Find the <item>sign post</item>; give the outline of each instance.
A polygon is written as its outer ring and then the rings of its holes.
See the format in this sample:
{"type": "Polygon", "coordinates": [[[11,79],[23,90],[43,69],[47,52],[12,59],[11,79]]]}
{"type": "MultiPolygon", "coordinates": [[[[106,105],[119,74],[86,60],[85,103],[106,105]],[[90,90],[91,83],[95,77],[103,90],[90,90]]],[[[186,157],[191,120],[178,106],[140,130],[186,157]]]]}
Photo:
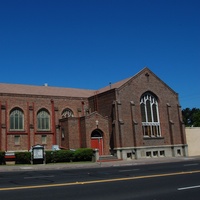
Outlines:
{"type": "Polygon", "coordinates": [[[32,163],[35,164],[45,164],[45,157],[44,146],[38,145],[36,145],[32,147],[32,163]]]}

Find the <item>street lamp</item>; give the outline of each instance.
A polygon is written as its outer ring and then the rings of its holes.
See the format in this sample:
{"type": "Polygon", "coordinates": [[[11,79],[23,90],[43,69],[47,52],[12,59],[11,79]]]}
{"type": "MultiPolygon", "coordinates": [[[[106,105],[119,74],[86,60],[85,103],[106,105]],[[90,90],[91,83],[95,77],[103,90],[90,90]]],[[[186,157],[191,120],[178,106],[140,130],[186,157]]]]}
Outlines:
{"type": "Polygon", "coordinates": [[[96,126],[98,129],[98,125],[99,121],[98,120],[94,121],[96,122],[96,126]]]}

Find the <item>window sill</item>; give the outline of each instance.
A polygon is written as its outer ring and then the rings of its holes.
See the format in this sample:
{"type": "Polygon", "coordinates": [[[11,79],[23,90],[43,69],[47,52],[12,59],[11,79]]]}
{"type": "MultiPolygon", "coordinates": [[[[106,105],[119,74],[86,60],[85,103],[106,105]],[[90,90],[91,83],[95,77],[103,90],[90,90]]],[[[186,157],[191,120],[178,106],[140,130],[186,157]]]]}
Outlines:
{"type": "Polygon", "coordinates": [[[146,140],[150,140],[157,139],[155,140],[164,139],[164,137],[150,137],[144,136],[143,139],[146,140]]]}
{"type": "Polygon", "coordinates": [[[39,131],[35,132],[35,134],[53,134],[53,132],[49,131],[39,131]]]}
{"type": "Polygon", "coordinates": [[[12,131],[7,132],[7,135],[27,135],[28,133],[24,131],[15,130],[17,131],[12,130],[12,131]]]}

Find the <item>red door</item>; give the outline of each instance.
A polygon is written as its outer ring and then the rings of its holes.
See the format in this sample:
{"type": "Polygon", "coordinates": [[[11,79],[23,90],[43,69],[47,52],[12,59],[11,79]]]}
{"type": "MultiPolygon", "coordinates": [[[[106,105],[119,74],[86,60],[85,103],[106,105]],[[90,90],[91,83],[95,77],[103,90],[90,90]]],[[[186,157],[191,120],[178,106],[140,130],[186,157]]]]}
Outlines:
{"type": "Polygon", "coordinates": [[[100,150],[99,151],[99,155],[102,155],[103,153],[103,142],[102,138],[91,138],[91,148],[96,149],[100,150]]]}

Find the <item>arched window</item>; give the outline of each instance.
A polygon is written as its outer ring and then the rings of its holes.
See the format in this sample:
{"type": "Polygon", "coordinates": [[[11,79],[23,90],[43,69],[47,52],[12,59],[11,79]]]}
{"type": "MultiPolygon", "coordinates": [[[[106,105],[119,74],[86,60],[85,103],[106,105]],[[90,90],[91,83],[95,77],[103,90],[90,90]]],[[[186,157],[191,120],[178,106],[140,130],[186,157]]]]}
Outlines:
{"type": "Polygon", "coordinates": [[[158,102],[156,97],[150,93],[146,93],[144,94],[143,94],[140,100],[141,115],[142,121],[142,125],[143,133],[144,137],[159,137],[161,136],[160,125],[158,107],[158,102]]]}
{"type": "Polygon", "coordinates": [[[37,129],[41,131],[49,131],[50,129],[50,117],[49,113],[45,110],[40,110],[37,115],[37,129]]]}
{"type": "Polygon", "coordinates": [[[13,109],[10,113],[10,130],[24,130],[24,115],[22,110],[17,108],[15,109],[13,109]]]}
{"type": "Polygon", "coordinates": [[[91,138],[102,138],[102,135],[101,131],[97,130],[94,130],[91,135],[91,138]]]}
{"type": "Polygon", "coordinates": [[[63,110],[62,114],[62,118],[64,118],[73,117],[74,115],[72,110],[68,108],[67,108],[63,110]]]}

